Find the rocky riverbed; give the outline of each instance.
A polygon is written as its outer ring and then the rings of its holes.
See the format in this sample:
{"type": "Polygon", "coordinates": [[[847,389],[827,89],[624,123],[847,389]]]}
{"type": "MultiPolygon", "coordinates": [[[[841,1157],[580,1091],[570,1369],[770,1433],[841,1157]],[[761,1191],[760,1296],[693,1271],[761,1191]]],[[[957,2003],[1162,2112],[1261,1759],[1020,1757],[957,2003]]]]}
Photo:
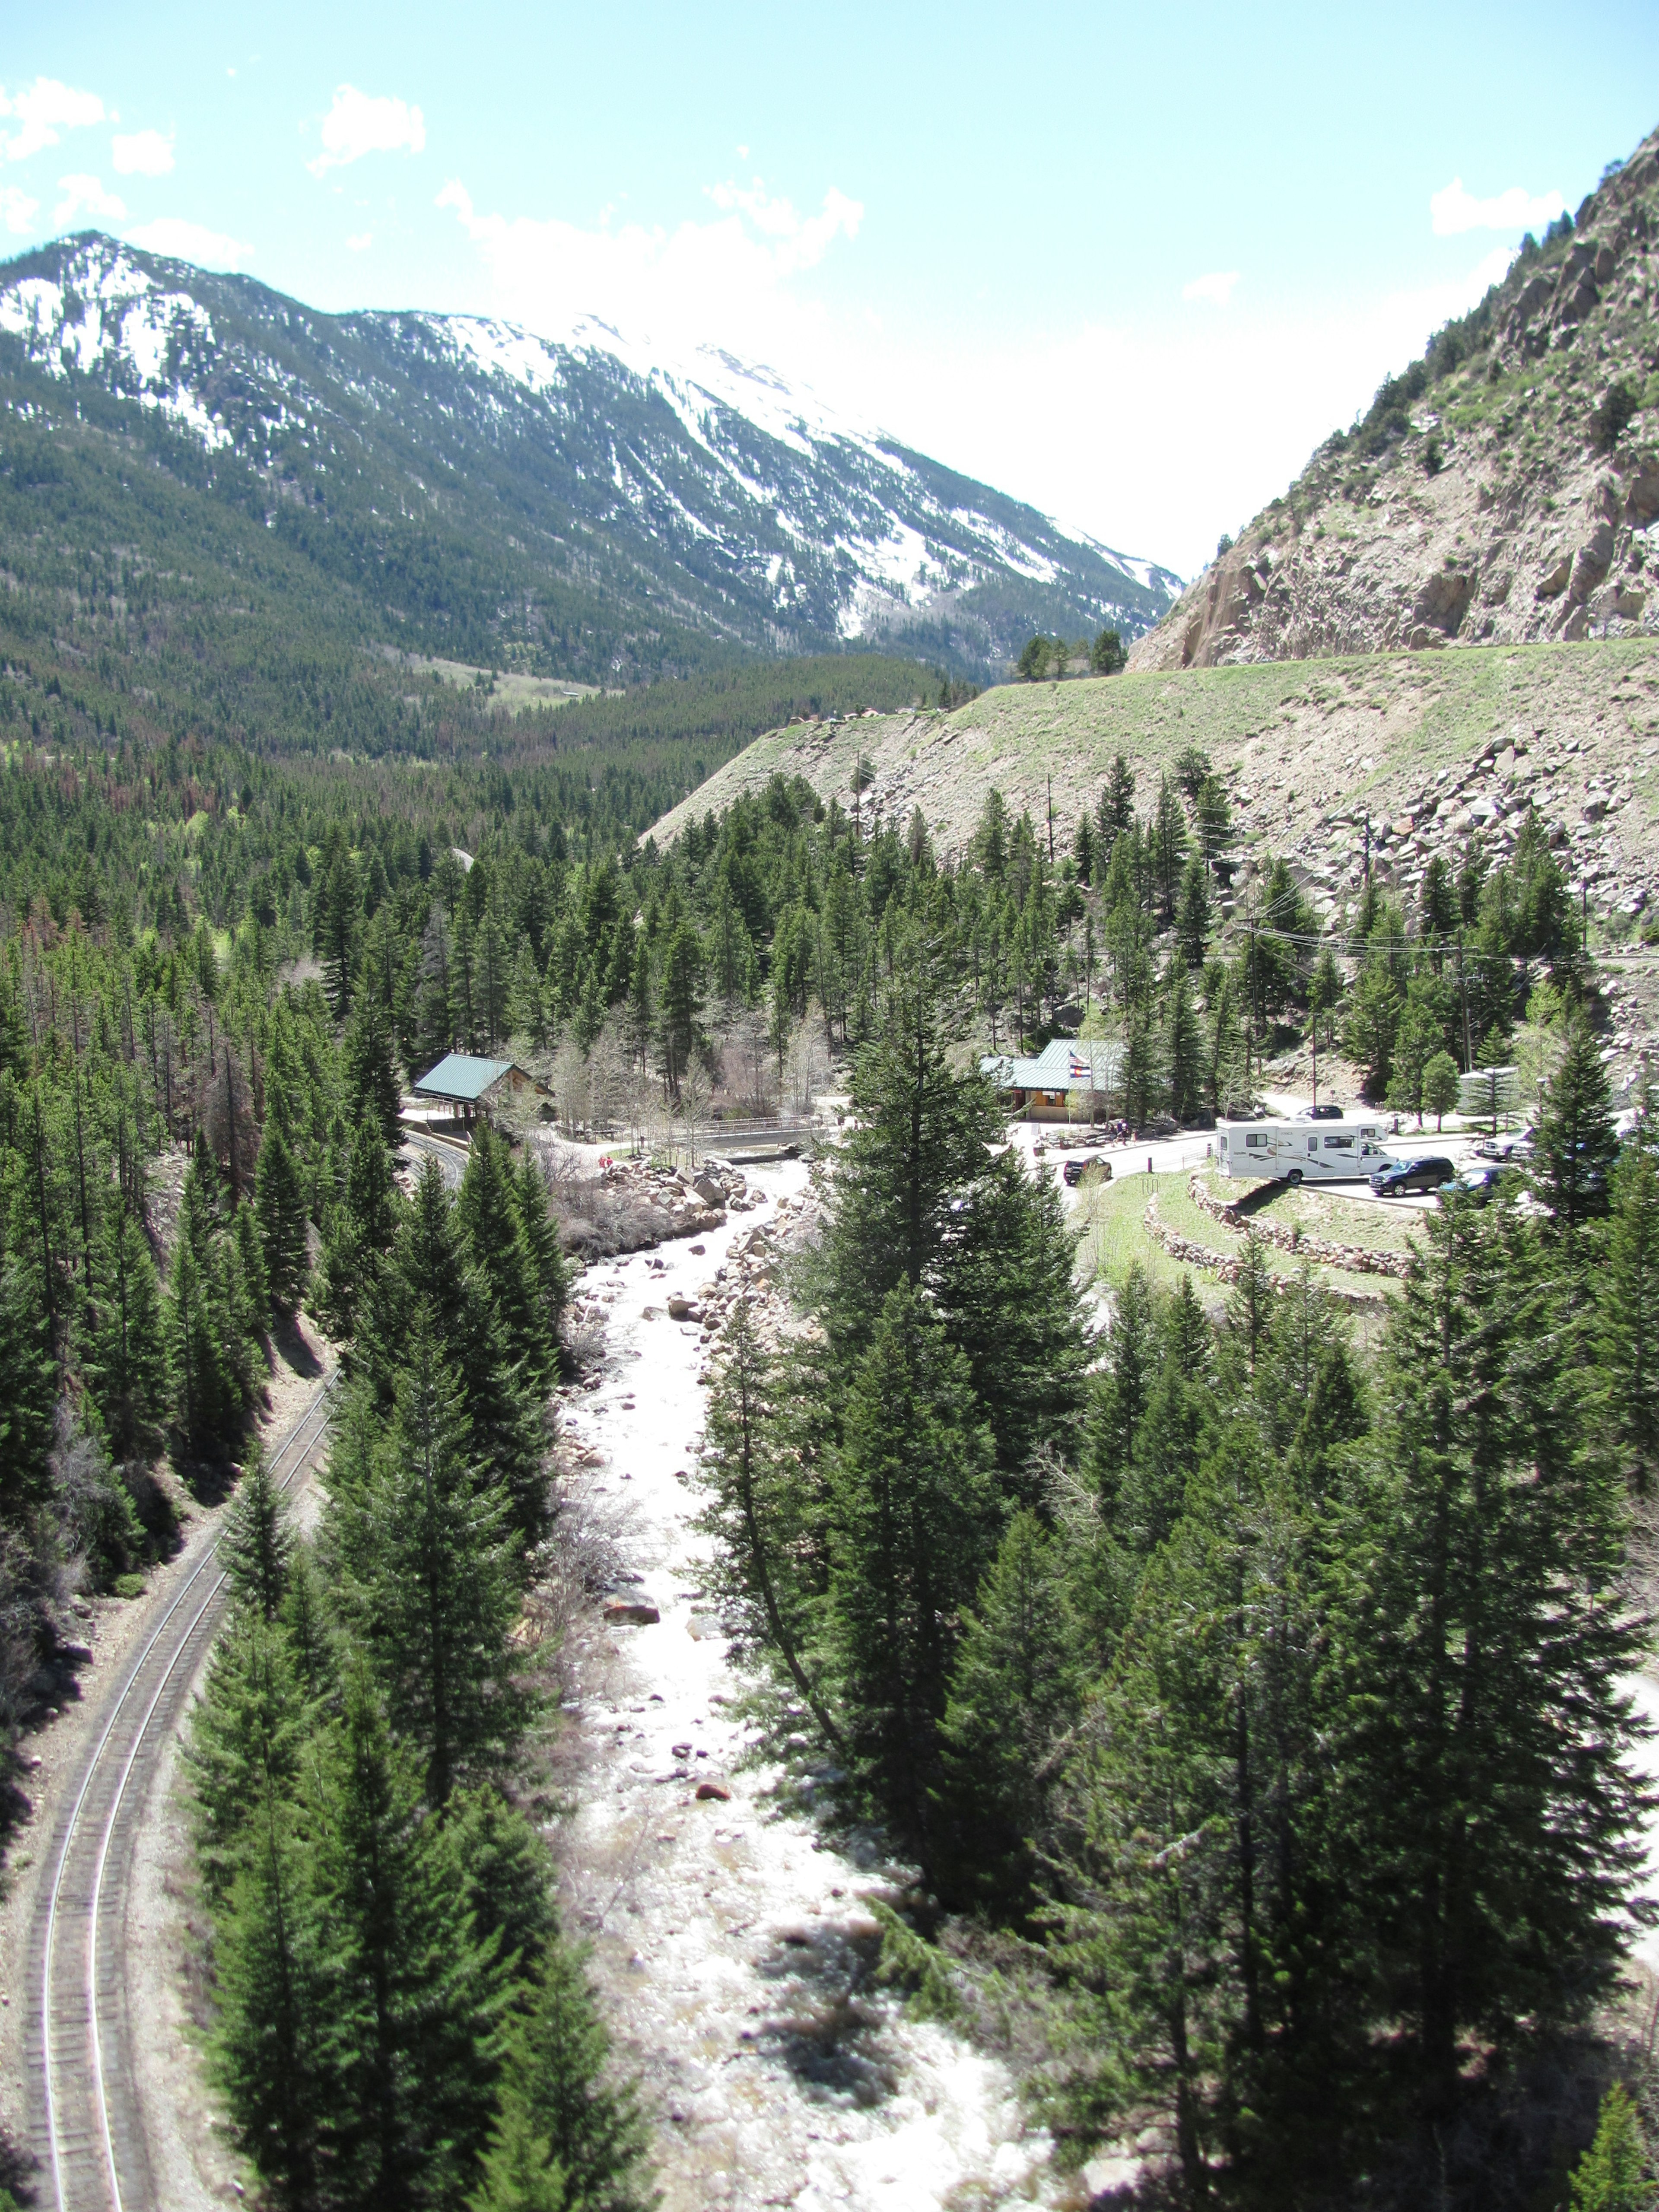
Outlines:
{"type": "Polygon", "coordinates": [[[606,1352],[599,1385],[568,1402],[565,1422],[573,1450],[602,1462],[594,1483],[604,1507],[620,1508],[623,1571],[599,1629],[573,1663],[572,1718],[580,1738],[577,1808],[562,1841],[566,1913],[572,1932],[586,1936],[623,2059],[638,2070],[654,2112],[665,2212],[787,2205],[809,2212],[847,2205],[913,2212],[918,2208],[1084,2202],[1052,2172],[1048,2139],[1029,2129],[1007,2071],[942,2026],[912,2024],[872,1978],[879,1946],[871,1903],[900,1899],[913,1877],[872,1836],[830,1841],[775,1768],[746,1763],[754,1739],[735,1708],[743,1687],[704,1592],[708,1542],[691,1527],[701,1501],[696,1451],[705,1414],[705,1344],[740,1278],[761,1287],[808,1206],[805,1168],[788,1163],[747,1173],[747,1213],[729,1212],[718,1228],[590,1268],[582,1289],[606,1318],[606,1352]]]}

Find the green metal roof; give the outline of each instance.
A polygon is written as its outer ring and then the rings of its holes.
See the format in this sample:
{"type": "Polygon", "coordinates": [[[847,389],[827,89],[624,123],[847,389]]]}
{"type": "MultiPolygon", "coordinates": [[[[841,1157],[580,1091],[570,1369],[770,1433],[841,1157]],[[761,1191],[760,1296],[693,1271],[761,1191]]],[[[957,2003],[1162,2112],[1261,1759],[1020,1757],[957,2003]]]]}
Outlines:
{"type": "Polygon", "coordinates": [[[482,1058],[451,1052],[414,1085],[416,1095],[472,1103],[477,1101],[514,1066],[510,1060],[482,1058]]]}

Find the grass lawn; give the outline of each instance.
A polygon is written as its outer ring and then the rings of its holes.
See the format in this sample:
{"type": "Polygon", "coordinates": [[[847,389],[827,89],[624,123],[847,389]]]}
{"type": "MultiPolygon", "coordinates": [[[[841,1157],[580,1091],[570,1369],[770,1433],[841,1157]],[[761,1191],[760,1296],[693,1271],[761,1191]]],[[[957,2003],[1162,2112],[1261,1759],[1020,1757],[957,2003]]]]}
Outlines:
{"type": "MultiPolygon", "coordinates": [[[[1255,1217],[1287,1227],[1299,1224],[1304,1234],[1385,1253],[1403,1254],[1413,1249],[1413,1228],[1417,1217],[1408,1210],[1398,1212],[1346,1197],[1338,1192],[1304,1186],[1293,1190],[1287,1183],[1264,1184],[1225,1178],[1211,1170],[1206,1178],[1209,1188],[1225,1203],[1253,1191],[1266,1190],[1267,1196],[1253,1209],[1255,1217]]],[[[1209,1224],[1214,1236],[1222,1234],[1218,1224],[1209,1224]]],[[[1165,1217],[1173,1223],[1176,1217],[1165,1208],[1165,1217]]]]}
{"type": "MultiPolygon", "coordinates": [[[[1114,1289],[1121,1284],[1131,1263],[1138,1261],[1154,1284],[1169,1288],[1189,1273],[1202,1302],[1213,1312],[1224,1300],[1227,1287],[1214,1275],[1175,1261],[1155,1242],[1145,1225],[1146,1209],[1156,1181],[1159,1218],[1168,1227],[1224,1258],[1237,1254],[1243,1238],[1202,1212],[1188,1196],[1186,1176],[1167,1175],[1152,1178],[1138,1173],[1087,1191],[1080,1210],[1084,1224],[1077,1267],[1083,1280],[1103,1279],[1114,1289]]],[[[1398,1289],[1394,1279],[1316,1265],[1315,1279],[1328,1290],[1348,1292],[1373,1304],[1398,1289]]],[[[1289,1253],[1267,1246],[1269,1269],[1282,1280],[1295,1275],[1298,1263],[1289,1253]]],[[[1366,1242],[1349,1232],[1346,1242],[1366,1242]]]]}

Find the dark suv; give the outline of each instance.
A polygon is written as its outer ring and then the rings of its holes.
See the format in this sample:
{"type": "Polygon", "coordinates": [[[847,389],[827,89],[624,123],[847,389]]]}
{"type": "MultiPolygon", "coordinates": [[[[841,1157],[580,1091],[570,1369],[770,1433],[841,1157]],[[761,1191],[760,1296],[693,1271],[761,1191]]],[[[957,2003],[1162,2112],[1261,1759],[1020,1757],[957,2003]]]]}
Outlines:
{"type": "Polygon", "coordinates": [[[1407,1161],[1392,1161],[1372,1174],[1370,1185],[1375,1196],[1388,1197],[1418,1192],[1437,1191],[1454,1179],[1456,1171],[1451,1160],[1443,1157],[1429,1157],[1407,1161]]]}
{"type": "Polygon", "coordinates": [[[1344,1117],[1344,1110],[1339,1103],[1321,1103],[1310,1107],[1303,1117],[1311,1121],[1341,1121],[1344,1117]]]}
{"type": "Polygon", "coordinates": [[[1069,1158],[1063,1163],[1061,1172],[1066,1185],[1074,1187],[1080,1183],[1085,1174],[1091,1170],[1101,1170],[1103,1180],[1111,1180],[1111,1165],[1096,1155],[1069,1158]]]}

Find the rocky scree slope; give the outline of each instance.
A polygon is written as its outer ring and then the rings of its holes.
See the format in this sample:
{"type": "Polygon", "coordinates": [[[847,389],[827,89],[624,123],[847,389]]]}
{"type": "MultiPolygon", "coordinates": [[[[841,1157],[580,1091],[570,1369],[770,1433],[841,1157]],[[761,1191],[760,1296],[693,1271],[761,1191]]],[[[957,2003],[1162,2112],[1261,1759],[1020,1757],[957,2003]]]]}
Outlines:
{"type": "Polygon", "coordinates": [[[1469,315],[1445,327],[1403,378],[1386,381],[1364,419],[1322,446],[1287,495],[1274,501],[1184,593],[1161,624],[1131,650],[1130,668],[1148,670],[1498,641],[1625,635],[1659,629],[1650,527],[1659,517],[1659,361],[1652,319],[1659,288],[1659,131],[1538,246],[1533,246],[1469,315]]]}
{"type": "Polygon", "coordinates": [[[85,233],[0,266],[0,465],[25,424],[113,435],[212,498],[242,507],[326,574],[362,592],[391,639],[465,658],[517,657],[533,672],[605,682],[695,664],[702,647],[785,653],[876,637],[979,675],[1015,653],[1034,628],[1145,629],[1168,605],[1179,581],[1167,571],[1066,535],[1036,511],[835,413],[771,371],[709,347],[678,357],[583,316],[545,339],[492,319],[408,313],[319,313],[246,277],[218,275],[85,233]]]}

